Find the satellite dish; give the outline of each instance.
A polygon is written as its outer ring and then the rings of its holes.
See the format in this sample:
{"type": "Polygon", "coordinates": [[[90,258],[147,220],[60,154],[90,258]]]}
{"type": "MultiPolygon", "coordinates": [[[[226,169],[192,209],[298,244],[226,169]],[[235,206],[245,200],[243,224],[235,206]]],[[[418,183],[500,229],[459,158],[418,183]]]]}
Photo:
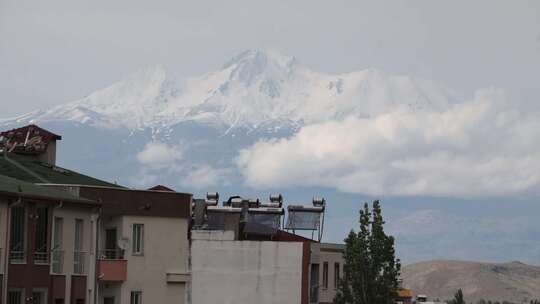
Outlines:
{"type": "Polygon", "coordinates": [[[122,237],[124,238],[119,239],[117,243],[117,245],[120,249],[125,250],[127,250],[129,246],[130,240],[128,238],[122,237]]]}

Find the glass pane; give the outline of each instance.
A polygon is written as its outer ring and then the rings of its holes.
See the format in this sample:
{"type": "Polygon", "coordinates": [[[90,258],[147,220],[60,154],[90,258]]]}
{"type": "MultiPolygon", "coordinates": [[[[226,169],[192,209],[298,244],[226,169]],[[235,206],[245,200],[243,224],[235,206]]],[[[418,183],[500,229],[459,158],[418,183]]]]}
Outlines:
{"type": "Polygon", "coordinates": [[[321,213],[317,212],[289,211],[287,226],[288,229],[311,230],[315,230],[319,228],[320,220],[321,213]]]}

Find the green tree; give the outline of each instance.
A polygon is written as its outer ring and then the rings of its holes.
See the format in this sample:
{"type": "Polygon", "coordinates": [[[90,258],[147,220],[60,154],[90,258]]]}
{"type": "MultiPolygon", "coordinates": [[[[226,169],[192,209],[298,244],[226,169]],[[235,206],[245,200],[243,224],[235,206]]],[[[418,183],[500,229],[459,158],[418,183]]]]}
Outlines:
{"type": "Polygon", "coordinates": [[[383,219],[380,203],[377,199],[373,203],[372,212],[366,202],[360,211],[359,222],[360,227],[357,233],[353,229],[345,240],[344,265],[344,274],[339,286],[334,303],[341,304],[389,304],[394,302],[401,268],[400,260],[395,258],[394,238],[385,234],[383,227],[385,223],[383,219]]]}
{"type": "Polygon", "coordinates": [[[453,299],[447,302],[449,304],[466,304],[465,300],[464,299],[463,294],[461,289],[459,289],[455,294],[453,299]]]}

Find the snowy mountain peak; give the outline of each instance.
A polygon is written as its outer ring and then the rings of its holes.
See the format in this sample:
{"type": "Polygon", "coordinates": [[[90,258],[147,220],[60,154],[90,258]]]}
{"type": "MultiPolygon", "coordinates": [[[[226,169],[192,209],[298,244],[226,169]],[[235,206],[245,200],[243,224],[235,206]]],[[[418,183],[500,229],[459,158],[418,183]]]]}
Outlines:
{"type": "Polygon", "coordinates": [[[225,64],[223,68],[227,69],[233,66],[241,66],[262,70],[266,68],[271,66],[278,67],[285,69],[289,69],[293,67],[297,62],[296,58],[292,56],[287,56],[280,53],[276,51],[270,50],[261,50],[254,49],[250,50],[247,50],[232,58],[229,62],[225,64]]]}
{"type": "Polygon", "coordinates": [[[228,129],[240,127],[250,129],[262,127],[270,129],[341,119],[350,115],[362,116],[375,115],[397,108],[413,110],[425,109],[442,110],[453,100],[447,90],[431,82],[406,76],[394,76],[372,69],[335,75],[314,72],[299,65],[296,59],[273,51],[249,50],[236,56],[221,69],[198,77],[183,79],[175,79],[160,65],[146,67],[107,87],[78,100],[43,111],[38,111],[2,122],[2,124],[67,120],[110,128],[126,127],[132,129],[169,127],[184,121],[191,121],[228,129]]]}

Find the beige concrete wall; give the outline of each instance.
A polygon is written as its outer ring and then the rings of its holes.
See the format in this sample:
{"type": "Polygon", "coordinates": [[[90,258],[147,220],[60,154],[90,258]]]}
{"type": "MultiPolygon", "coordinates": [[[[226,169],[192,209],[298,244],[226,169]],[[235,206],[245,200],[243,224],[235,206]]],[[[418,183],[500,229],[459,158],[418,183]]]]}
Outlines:
{"type": "Polygon", "coordinates": [[[186,283],[175,282],[173,283],[167,282],[167,273],[188,275],[189,244],[187,236],[188,230],[188,219],[155,217],[123,216],[119,229],[120,237],[126,239],[128,244],[125,254],[127,261],[127,279],[121,286],[121,292],[119,304],[129,304],[131,291],[142,291],[143,303],[185,303],[186,293],[186,283]],[[142,255],[134,255],[131,249],[133,224],[144,224],[144,251],[142,255]]]}
{"type": "Polygon", "coordinates": [[[214,240],[205,240],[199,235],[192,239],[191,273],[192,283],[191,296],[193,304],[221,303],[225,304],[252,303],[264,304],[271,303],[296,304],[301,302],[302,258],[302,243],[286,242],[236,241],[224,239],[220,240],[214,235],[209,236],[214,240]]]}
{"type": "MultiPolygon", "coordinates": [[[[95,244],[97,228],[97,213],[92,213],[91,209],[64,205],[53,209],[53,226],[51,247],[54,241],[54,218],[59,217],[63,219],[62,238],[63,261],[62,274],[66,275],[66,289],[65,302],[69,304],[71,293],[71,277],[74,273],[75,229],[75,222],[77,218],[83,220],[83,246],[82,251],[85,252],[84,274],[87,278],[87,303],[93,303],[95,288],[95,272],[96,248],[95,244]]],[[[52,262],[51,264],[51,273],[52,271],[52,262]]]]}
{"type": "Polygon", "coordinates": [[[332,303],[337,291],[337,287],[334,282],[335,274],[335,263],[339,263],[340,271],[340,277],[343,277],[343,264],[344,266],[343,251],[344,247],[340,244],[333,244],[324,243],[320,244],[312,244],[312,258],[311,263],[319,263],[319,303],[332,303]],[[326,261],[328,264],[328,285],[326,289],[323,284],[324,264],[326,261]]]}

